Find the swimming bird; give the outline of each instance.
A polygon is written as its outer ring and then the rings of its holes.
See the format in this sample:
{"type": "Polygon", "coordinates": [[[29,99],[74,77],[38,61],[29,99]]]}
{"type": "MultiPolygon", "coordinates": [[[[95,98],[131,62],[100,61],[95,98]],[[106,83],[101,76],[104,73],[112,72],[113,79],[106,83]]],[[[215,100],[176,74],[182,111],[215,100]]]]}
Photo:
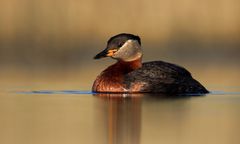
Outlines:
{"type": "Polygon", "coordinates": [[[142,57],[143,55],[141,45],[141,40],[139,36],[127,33],[121,33],[110,38],[107,43],[107,47],[93,58],[98,59],[106,57],[110,57],[117,60],[117,62],[106,69],[96,78],[92,87],[92,92],[107,93],[152,93],[175,94],[203,94],[208,93],[208,90],[192,77],[190,72],[184,68],[180,66],[166,62],[162,61],[154,61],[142,63],[142,57]]]}

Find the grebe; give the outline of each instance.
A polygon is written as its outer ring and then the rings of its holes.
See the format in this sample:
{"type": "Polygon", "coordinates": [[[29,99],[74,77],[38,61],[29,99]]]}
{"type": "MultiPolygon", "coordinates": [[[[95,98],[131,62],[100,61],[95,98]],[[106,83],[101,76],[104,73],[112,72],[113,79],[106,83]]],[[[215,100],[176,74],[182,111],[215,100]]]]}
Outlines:
{"type": "Polygon", "coordinates": [[[93,92],[120,93],[153,93],[176,94],[203,94],[208,93],[208,90],[197,81],[193,79],[190,73],[184,68],[180,66],[166,62],[162,61],[154,61],[150,62],[142,63],[142,55],[141,42],[140,37],[132,34],[125,33],[121,33],[110,38],[107,43],[107,48],[95,56],[94,59],[99,59],[105,57],[110,57],[117,60],[117,62],[106,69],[97,77],[93,85],[92,90],[93,92]]]}

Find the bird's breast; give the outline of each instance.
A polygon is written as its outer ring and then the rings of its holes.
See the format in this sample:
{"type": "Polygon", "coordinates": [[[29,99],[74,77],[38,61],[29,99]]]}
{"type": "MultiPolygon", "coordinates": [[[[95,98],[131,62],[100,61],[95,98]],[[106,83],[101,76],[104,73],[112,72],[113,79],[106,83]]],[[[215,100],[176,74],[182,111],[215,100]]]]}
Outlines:
{"type": "Polygon", "coordinates": [[[103,74],[105,75],[102,75],[98,76],[93,85],[93,86],[92,90],[96,92],[124,92],[126,91],[125,87],[123,83],[123,78],[119,76],[115,76],[108,74],[110,75],[103,74]]]}
{"type": "MultiPolygon", "coordinates": [[[[125,85],[124,79],[125,75],[132,71],[133,71],[141,67],[141,59],[137,59],[137,60],[129,62],[118,61],[117,63],[111,66],[106,69],[98,76],[93,85],[92,90],[95,92],[130,92],[131,90],[131,88],[125,85]]],[[[140,89],[139,86],[135,85],[133,89],[135,90],[133,91],[137,91],[137,89],[140,89]]]]}

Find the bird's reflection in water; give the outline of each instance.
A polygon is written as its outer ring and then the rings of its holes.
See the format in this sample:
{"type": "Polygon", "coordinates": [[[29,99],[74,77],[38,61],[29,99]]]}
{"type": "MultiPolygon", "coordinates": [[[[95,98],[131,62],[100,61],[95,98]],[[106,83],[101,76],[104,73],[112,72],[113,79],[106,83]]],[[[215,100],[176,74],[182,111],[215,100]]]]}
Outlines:
{"type": "Polygon", "coordinates": [[[185,118],[189,111],[184,111],[188,105],[188,101],[193,96],[201,96],[199,95],[175,95],[153,94],[142,94],[138,93],[134,94],[120,94],[115,93],[113,94],[109,93],[105,94],[101,93],[102,94],[94,94],[97,99],[97,107],[100,113],[98,113],[98,126],[100,131],[101,137],[105,137],[105,143],[112,144],[139,144],[141,139],[141,130],[142,110],[141,112],[142,107],[142,103],[146,106],[147,104],[149,109],[156,104],[160,106],[158,114],[163,116],[162,118],[156,117],[156,119],[159,119],[164,128],[164,124],[168,125],[170,120],[172,122],[169,127],[175,126],[175,122],[178,129],[180,123],[185,119],[185,118]],[[179,114],[179,110],[183,110],[180,115],[179,114]],[[170,117],[172,113],[172,116],[170,119],[168,119],[170,114],[170,117]],[[172,117],[179,117],[176,119],[172,117]]]}
{"type": "Polygon", "coordinates": [[[100,100],[105,104],[101,108],[104,116],[99,116],[102,118],[103,122],[102,123],[106,126],[102,130],[106,131],[101,133],[106,133],[108,144],[139,144],[140,142],[141,126],[141,99],[142,99],[141,95],[137,94],[133,95],[125,94],[96,94],[100,100]]]}

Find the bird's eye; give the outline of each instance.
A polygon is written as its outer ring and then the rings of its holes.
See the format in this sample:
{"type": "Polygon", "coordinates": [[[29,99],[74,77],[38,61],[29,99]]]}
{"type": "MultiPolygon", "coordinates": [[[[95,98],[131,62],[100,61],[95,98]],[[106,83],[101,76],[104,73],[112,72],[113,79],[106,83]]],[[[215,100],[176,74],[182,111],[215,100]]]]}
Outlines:
{"type": "Polygon", "coordinates": [[[118,46],[119,48],[123,46],[123,43],[119,43],[118,46]]]}

